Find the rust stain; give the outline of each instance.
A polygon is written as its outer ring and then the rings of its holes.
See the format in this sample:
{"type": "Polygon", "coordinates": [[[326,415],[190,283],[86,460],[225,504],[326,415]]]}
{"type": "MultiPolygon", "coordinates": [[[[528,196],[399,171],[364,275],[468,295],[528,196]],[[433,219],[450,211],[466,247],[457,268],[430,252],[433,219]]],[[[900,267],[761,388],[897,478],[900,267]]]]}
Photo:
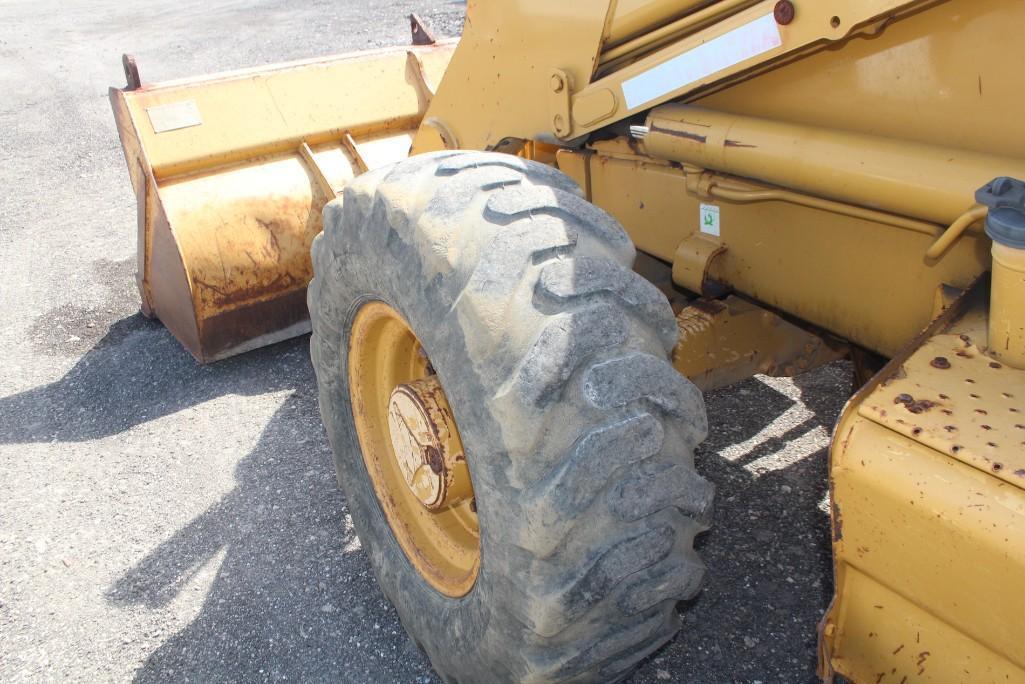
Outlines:
{"type": "Polygon", "coordinates": [[[930,361],[930,365],[935,368],[940,369],[947,369],[951,368],[951,364],[947,358],[942,356],[937,356],[930,361]]]}
{"type": "Polygon", "coordinates": [[[833,509],[833,543],[840,542],[843,538],[843,527],[841,510],[838,502],[834,498],[832,507],[833,509]]]}
{"type": "Polygon", "coordinates": [[[913,414],[919,414],[929,410],[937,404],[929,400],[924,399],[915,402],[906,408],[913,414]]]}
{"type": "MultiPolygon", "coordinates": [[[[853,432],[854,426],[852,425],[842,440],[842,445],[845,451],[848,446],[850,438],[853,432]]],[[[885,415],[885,411],[882,411],[883,415],[885,415]]]]}
{"type": "Polygon", "coordinates": [[[904,647],[904,644],[900,644],[892,653],[894,655],[898,654],[904,647]]]}
{"type": "Polygon", "coordinates": [[[233,288],[232,283],[220,286],[198,278],[194,279],[195,284],[213,295],[210,299],[216,308],[227,308],[267,297],[306,284],[298,282],[291,273],[280,273],[268,282],[250,285],[239,285],[233,288]]]}
{"type": "Polygon", "coordinates": [[[914,414],[920,414],[929,410],[937,405],[934,401],[927,399],[916,400],[909,394],[903,393],[894,398],[894,404],[902,404],[910,412],[914,414]]]}
{"type": "Polygon", "coordinates": [[[437,448],[432,445],[426,445],[424,448],[424,458],[431,469],[436,475],[441,474],[444,470],[444,461],[440,452],[437,448]]]}

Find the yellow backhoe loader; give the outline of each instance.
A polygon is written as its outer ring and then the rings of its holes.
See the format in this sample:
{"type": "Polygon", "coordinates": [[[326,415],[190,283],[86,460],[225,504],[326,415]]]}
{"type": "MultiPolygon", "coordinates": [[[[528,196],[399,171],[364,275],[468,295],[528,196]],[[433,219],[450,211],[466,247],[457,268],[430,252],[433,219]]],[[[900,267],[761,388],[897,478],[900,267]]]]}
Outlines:
{"type": "Polygon", "coordinates": [[[693,450],[708,430],[700,392],[757,374],[792,376],[845,356],[853,359],[859,386],[835,427],[829,473],[836,595],[818,627],[820,676],[857,682],[1025,682],[1025,141],[1025,4],[1019,0],[470,0],[461,40],[438,41],[413,17],[414,45],[151,85],[126,56],[127,86],[110,94],[138,204],[139,285],[144,313],[159,318],[201,363],[310,331],[322,413],[354,523],[382,589],[443,680],[454,682],[614,681],[679,630],[677,604],[698,592],[705,570],[692,542],[708,526],[713,489],[693,468],[693,450]]]}

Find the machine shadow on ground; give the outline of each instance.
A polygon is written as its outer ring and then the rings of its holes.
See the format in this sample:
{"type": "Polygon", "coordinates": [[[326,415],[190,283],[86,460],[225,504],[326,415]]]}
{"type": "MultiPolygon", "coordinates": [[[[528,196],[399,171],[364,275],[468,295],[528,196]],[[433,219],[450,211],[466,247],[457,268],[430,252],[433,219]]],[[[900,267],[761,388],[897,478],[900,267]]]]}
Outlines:
{"type": "MultiPolygon", "coordinates": [[[[261,349],[211,365],[200,365],[167,333],[161,324],[137,313],[114,321],[106,331],[66,374],[57,381],[0,399],[0,443],[79,442],[112,436],[144,423],[228,394],[255,395],[296,388],[302,380],[290,372],[274,372],[283,353],[291,350],[305,352],[309,337],[297,338],[276,347],[261,349]]],[[[51,313],[39,318],[59,321],[69,316],[82,317],[82,311],[51,313]]]]}
{"type": "MultiPolygon", "coordinates": [[[[5,427],[2,439],[51,438],[86,439],[112,433],[225,392],[294,390],[266,426],[256,447],[237,465],[235,489],[148,554],[107,589],[107,600],[114,605],[158,610],[169,606],[203,567],[217,567],[200,612],[189,625],[164,641],[137,672],[138,681],[176,680],[301,679],[431,681],[430,666],[402,634],[396,614],[379,591],[347,515],[345,501],[334,480],[329,448],[320,425],[312,369],[304,359],[283,373],[271,372],[277,356],[307,345],[306,337],[207,367],[200,367],[183,353],[166,372],[177,377],[174,393],[160,383],[138,384],[126,394],[111,391],[88,405],[91,421],[58,414],[45,425],[20,435],[5,427]]],[[[699,597],[682,608],[684,634],[643,663],[634,681],[664,681],[666,671],[676,680],[703,681],[700,672],[733,672],[736,680],[773,680],[775,674],[794,673],[795,663],[813,677],[816,624],[832,592],[827,516],[819,506],[826,492],[826,451],[819,446],[778,469],[755,476],[746,466],[814,430],[830,431],[844,399],[829,391],[848,370],[839,363],[798,379],[793,383],[804,407],[796,424],[776,426],[797,403],[757,378],[707,396],[711,436],[698,454],[699,465],[718,488],[715,530],[698,542],[709,568],[709,584],[699,597]],[[737,458],[722,458],[733,446],[758,443],[737,458]]],[[[118,354],[114,363],[101,344],[58,382],[38,390],[35,399],[53,401],[102,377],[110,387],[122,386],[166,363],[169,350],[152,345],[154,335],[143,335],[154,349],[151,355],[118,354]]]]}
{"type": "MultiPolygon", "coordinates": [[[[160,362],[173,387],[144,383],[122,394],[114,392],[87,403],[88,420],[59,415],[27,434],[1,433],[9,440],[57,435],[63,439],[85,439],[107,435],[227,393],[251,394],[291,390],[265,427],[255,447],[236,464],[234,489],[156,547],[106,589],[106,601],[127,610],[152,609],[156,620],[183,592],[195,590],[197,575],[212,567],[214,576],[198,614],[186,627],[164,640],[135,674],[138,681],[246,681],[272,679],[351,681],[430,679],[430,667],[402,632],[396,615],[380,593],[347,514],[345,502],[335,479],[331,455],[320,419],[306,336],[208,366],[199,366],[186,354],[159,347],[178,344],[165,332],[139,335],[156,350],[140,358],[122,348],[98,345],[61,380],[25,396],[12,397],[8,403],[50,401],[102,378],[111,387],[128,384],[160,362]]],[[[121,323],[145,329],[151,324],[132,319],[121,323]]]]}
{"type": "Polygon", "coordinates": [[[647,663],[641,674],[654,676],[659,669],[675,673],[730,672],[734,681],[794,681],[794,672],[803,671],[808,682],[818,681],[815,675],[816,627],[833,593],[829,518],[824,506],[828,489],[828,448],[823,448],[847,397],[835,388],[850,386],[849,364],[840,362],[788,381],[753,379],[705,395],[710,425],[709,437],[697,453],[698,469],[717,486],[714,528],[698,539],[697,546],[708,567],[706,586],[696,599],[680,607],[684,628],[675,641],[647,663]],[[786,395],[771,386],[786,386],[786,395]]]}
{"type": "Polygon", "coordinates": [[[302,388],[291,394],[266,425],[257,446],[235,467],[236,488],[148,554],[110,587],[106,598],[115,605],[159,609],[170,605],[203,567],[213,562],[217,570],[200,612],[190,624],[157,647],[136,675],[137,681],[251,681],[255,680],[410,681],[429,674],[429,667],[411,644],[408,653],[385,653],[407,643],[394,612],[380,593],[351,525],[330,461],[330,452],[319,423],[312,370],[304,367],[296,380],[302,388]]]}
{"type": "MultiPolygon", "coordinates": [[[[234,490],[158,546],[107,589],[107,601],[122,608],[166,609],[205,566],[217,568],[199,613],[189,625],[164,641],[136,673],[140,681],[195,679],[205,681],[248,679],[431,680],[429,665],[401,632],[396,614],[379,591],[346,512],[319,417],[313,373],[306,354],[307,336],[208,366],[197,365],[159,325],[136,315],[117,320],[65,375],[54,383],[0,399],[0,443],[91,440],[106,437],[223,395],[291,391],[264,429],[257,445],[236,465],[234,490]]],[[[706,396],[711,434],[698,453],[699,468],[718,486],[715,528],[698,542],[709,569],[708,583],[697,599],[682,607],[683,635],[644,662],[634,681],[663,681],[666,675],[701,682],[701,672],[732,672],[737,680],[772,679],[802,668],[813,679],[816,624],[832,593],[828,517],[820,505],[826,494],[827,470],[823,436],[830,432],[844,400],[834,388],[849,385],[847,364],[835,364],[796,379],[784,392],[778,382],[756,378],[706,396]],[[793,457],[778,458],[777,452],[795,449],[793,457]],[[759,459],[772,462],[768,470],[758,470],[759,459]]]]}

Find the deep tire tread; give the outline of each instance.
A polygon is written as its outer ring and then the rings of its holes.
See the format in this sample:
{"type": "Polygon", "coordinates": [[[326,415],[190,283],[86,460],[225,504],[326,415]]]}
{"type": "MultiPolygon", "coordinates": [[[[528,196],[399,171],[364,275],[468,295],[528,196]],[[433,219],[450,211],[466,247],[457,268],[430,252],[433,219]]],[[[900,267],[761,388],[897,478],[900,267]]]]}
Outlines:
{"type": "MultiPolygon", "coordinates": [[[[491,585],[489,636],[476,664],[445,653],[456,647],[442,629],[414,634],[446,681],[470,681],[488,672],[521,681],[608,681],[618,679],[677,632],[676,601],[694,596],[705,570],[692,548],[694,535],[707,528],[713,487],[693,471],[693,449],[708,430],[700,393],[665,360],[677,339],[676,321],[662,293],[629,269],[635,249],[614,218],[584,200],[572,181],[552,168],[511,156],[488,153],[445,153],[414,158],[389,169],[363,175],[346,188],[343,201],[326,207],[324,234],[314,242],[315,278],[308,291],[314,325],[313,352],[328,432],[343,428],[345,416],[330,415],[332,396],[342,396],[336,370],[345,347],[330,340],[341,331],[350,302],[337,301],[348,256],[374,250],[420,250],[426,286],[448,302],[438,315],[462,328],[474,376],[491,394],[477,398],[504,424],[523,424],[524,431],[504,437],[507,456],[474,473],[475,487],[500,490],[478,495],[481,505],[498,500],[497,519],[505,533],[485,544],[484,571],[491,585]]],[[[375,567],[386,593],[396,599],[406,590],[391,585],[390,571],[375,567]]],[[[393,601],[404,616],[403,599],[393,601]]],[[[414,616],[402,617],[414,629],[414,616]]]]}

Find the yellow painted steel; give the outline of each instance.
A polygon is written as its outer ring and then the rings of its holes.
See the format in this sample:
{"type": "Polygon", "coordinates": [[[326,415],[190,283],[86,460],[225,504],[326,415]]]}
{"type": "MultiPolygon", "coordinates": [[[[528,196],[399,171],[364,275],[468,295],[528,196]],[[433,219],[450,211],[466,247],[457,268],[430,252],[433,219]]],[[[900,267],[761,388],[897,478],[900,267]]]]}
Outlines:
{"type": "Polygon", "coordinates": [[[731,13],[755,4],[758,0],[720,0],[716,2],[686,2],[679,9],[687,10],[684,15],[673,21],[668,20],[666,12],[677,8],[659,3],[646,3],[642,1],[640,6],[625,2],[617,2],[615,15],[606,45],[600,56],[599,70],[606,73],[626,60],[640,56],[647,51],[660,47],[675,39],[702,28],[731,13]],[[646,25],[650,30],[637,33],[637,26],[646,25]],[[629,41],[620,40],[627,35],[633,36],[629,41]]]}
{"type": "Polygon", "coordinates": [[[411,382],[398,385],[392,391],[388,412],[389,428],[393,450],[407,485],[423,506],[435,511],[461,504],[473,498],[473,490],[462,444],[447,397],[436,375],[429,375],[411,382]]]}
{"type": "MultiPolygon", "coordinates": [[[[439,592],[452,597],[464,596],[475,584],[480,562],[479,526],[473,499],[464,497],[453,505],[442,508],[428,508],[414,492],[407,477],[407,453],[396,453],[390,423],[395,389],[429,378],[428,361],[416,336],[400,314],[382,301],[365,303],[355,314],[349,339],[348,373],[353,415],[363,457],[378,500],[396,538],[412,565],[439,592]]],[[[450,424],[458,444],[454,420],[450,424]]]]}
{"type": "MultiPolygon", "coordinates": [[[[427,115],[452,131],[458,146],[471,149],[500,149],[506,140],[566,141],[576,139],[608,124],[747,72],[753,68],[842,40],[874,21],[926,4],[924,0],[824,0],[803,5],[791,24],[775,27],[775,43],[756,49],[754,54],[720,63],[716,59],[700,61],[716,66],[689,77],[687,69],[678,69],[659,94],[630,104],[623,84],[753,22],[772,18],[776,0],[764,0],[678,38],[654,52],[594,78],[604,37],[617,26],[609,13],[614,3],[600,0],[557,4],[542,0],[520,0],[516,2],[470,3],[460,47],[450,64],[449,77],[442,83],[427,115]],[[557,71],[566,75],[564,88],[553,77],[557,71]],[[467,100],[484,103],[483,107],[465,107],[467,100]]],[[[666,0],[652,3],[641,24],[657,16],[669,17],[680,10],[680,3],[666,0]]],[[[438,137],[422,131],[414,141],[414,153],[439,149],[438,137]]]]}
{"type": "Polygon", "coordinates": [[[775,313],[733,296],[721,300],[696,299],[676,314],[680,337],[672,356],[673,366],[704,392],[733,384],[757,374],[776,376],[793,376],[846,356],[848,349],[837,341],[827,341],[784,320],[775,313]]]}
{"type": "Polygon", "coordinates": [[[975,206],[974,191],[1000,175],[1025,178],[1025,160],[922,144],[833,129],[806,126],[715,111],[687,105],[671,104],[651,110],[646,120],[649,131],[642,141],[642,151],[653,157],[682,162],[742,177],[752,178],[810,194],[948,225],[975,206]]]}
{"type": "Polygon", "coordinates": [[[905,229],[874,221],[781,201],[741,202],[705,197],[688,192],[687,170],[643,156],[625,138],[593,144],[593,153],[559,152],[559,166],[590,192],[590,199],[620,220],[639,249],[672,263],[682,242],[700,231],[701,204],[712,204],[719,208],[720,236],[711,237],[726,248],[711,264],[708,278],[888,357],[897,353],[933,317],[935,292],[945,284],[964,290],[989,266],[989,239],[977,231],[968,232],[939,262],[927,263],[923,257],[938,234],[905,229]]]}
{"type": "Polygon", "coordinates": [[[211,361],[309,331],[304,292],[312,275],[309,252],[312,239],[321,229],[321,209],[355,174],[406,157],[413,132],[428,107],[429,97],[411,70],[410,53],[430,78],[439,79],[455,45],[388,50],[273,66],[269,68],[111,91],[111,99],[139,207],[139,285],[145,313],[158,317],[198,360],[211,361]]]}
{"type": "Polygon", "coordinates": [[[568,4],[546,0],[518,0],[514,2],[470,2],[459,46],[431,104],[427,120],[434,122],[434,126],[421,128],[414,141],[413,152],[417,153],[452,147],[467,149],[489,149],[500,147],[505,139],[536,140],[555,143],[559,139],[551,132],[556,114],[562,116],[564,125],[572,126],[568,113],[559,110],[560,100],[567,107],[570,93],[590,82],[597,60],[611,5],[610,0],[579,0],[568,4]],[[562,72],[565,84],[560,90],[553,76],[562,72]],[[447,139],[436,134],[439,127],[452,133],[447,139]]]}
{"type": "Polygon", "coordinates": [[[687,100],[707,109],[820,128],[857,133],[1020,160],[1025,158],[1025,136],[1020,135],[1022,98],[1019,76],[1006,66],[1020,61],[1025,53],[1019,30],[1025,20],[1025,4],[1012,0],[949,0],[931,4],[911,15],[885,24],[870,36],[849,40],[838,49],[824,50],[787,63],[785,67],[761,71],[741,82],[723,84],[687,100]]]}
{"type": "Polygon", "coordinates": [[[821,628],[820,674],[828,678],[837,673],[854,681],[1025,682],[1025,594],[1020,590],[1025,573],[1025,429],[1021,416],[1025,406],[1025,372],[992,361],[980,352],[986,348],[985,298],[976,296],[968,313],[951,324],[936,325],[910,350],[897,358],[848,404],[834,434],[830,468],[836,596],[821,628]]]}
{"type": "Polygon", "coordinates": [[[604,41],[606,46],[610,47],[620,45],[630,39],[649,35],[680,18],[689,15],[710,5],[720,5],[728,3],[705,0],[672,0],[664,2],[653,2],[649,0],[619,0],[615,4],[614,9],[604,41]]]}
{"type": "Polygon", "coordinates": [[[1025,369],[1025,250],[1004,245],[994,242],[992,248],[992,288],[989,329],[990,348],[994,357],[1017,368],[1025,369]]]}

